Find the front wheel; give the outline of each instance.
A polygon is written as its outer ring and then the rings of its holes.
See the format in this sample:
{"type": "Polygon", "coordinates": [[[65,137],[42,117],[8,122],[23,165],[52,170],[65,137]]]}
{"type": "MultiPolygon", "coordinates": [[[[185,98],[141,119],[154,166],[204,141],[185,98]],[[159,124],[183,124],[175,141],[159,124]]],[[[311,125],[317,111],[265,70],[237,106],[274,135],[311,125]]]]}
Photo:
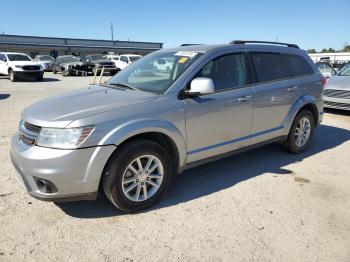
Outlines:
{"type": "Polygon", "coordinates": [[[132,212],[149,207],[157,202],[170,183],[173,171],[171,159],[168,152],[159,144],[149,140],[143,139],[138,139],[123,146],[117,151],[112,156],[106,165],[102,179],[102,188],[107,198],[119,209],[126,212],[132,212]]]}
{"type": "Polygon", "coordinates": [[[312,113],[308,110],[304,110],[300,112],[295,118],[293,122],[287,139],[284,144],[287,150],[291,152],[296,154],[301,153],[308,147],[313,136],[315,127],[315,119],[312,113]]]}
{"type": "Polygon", "coordinates": [[[17,80],[17,78],[15,72],[13,70],[9,70],[9,77],[12,82],[16,82],[17,80]]]}

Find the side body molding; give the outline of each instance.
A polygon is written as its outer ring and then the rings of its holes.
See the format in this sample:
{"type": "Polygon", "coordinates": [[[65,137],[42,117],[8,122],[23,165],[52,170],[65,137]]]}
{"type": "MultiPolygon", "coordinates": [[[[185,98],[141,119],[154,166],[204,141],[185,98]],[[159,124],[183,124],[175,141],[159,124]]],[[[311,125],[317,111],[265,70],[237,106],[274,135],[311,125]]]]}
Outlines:
{"type": "Polygon", "coordinates": [[[301,96],[291,107],[286,117],[283,122],[283,128],[284,126],[283,135],[288,135],[290,129],[293,121],[299,110],[304,106],[308,104],[311,104],[315,106],[315,108],[319,108],[317,107],[317,103],[316,98],[310,95],[303,95],[305,96],[301,96]]]}
{"type": "Polygon", "coordinates": [[[174,143],[178,151],[179,161],[179,167],[185,166],[186,162],[186,154],[187,150],[184,136],[181,133],[177,127],[168,121],[151,118],[143,118],[129,121],[122,124],[118,126],[113,129],[100,141],[98,145],[109,145],[113,144],[117,146],[129,138],[143,133],[152,132],[158,132],[168,136],[174,143]]]}

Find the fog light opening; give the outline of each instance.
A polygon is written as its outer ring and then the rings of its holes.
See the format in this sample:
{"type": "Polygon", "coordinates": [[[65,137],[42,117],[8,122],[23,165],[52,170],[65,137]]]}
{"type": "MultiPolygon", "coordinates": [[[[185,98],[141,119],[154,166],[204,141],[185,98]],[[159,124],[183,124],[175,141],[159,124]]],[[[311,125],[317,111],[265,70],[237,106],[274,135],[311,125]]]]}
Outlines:
{"type": "Polygon", "coordinates": [[[35,178],[36,183],[39,190],[44,193],[56,193],[58,191],[56,186],[51,182],[47,180],[40,178],[35,178]]]}

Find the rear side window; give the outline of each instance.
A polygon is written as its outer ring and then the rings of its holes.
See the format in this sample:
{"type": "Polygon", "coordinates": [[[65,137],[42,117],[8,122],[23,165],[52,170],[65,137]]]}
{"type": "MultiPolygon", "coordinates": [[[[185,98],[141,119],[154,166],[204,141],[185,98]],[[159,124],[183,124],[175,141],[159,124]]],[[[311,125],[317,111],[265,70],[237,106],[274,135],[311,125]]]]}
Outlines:
{"type": "Polygon", "coordinates": [[[307,75],[314,74],[314,70],[313,69],[310,65],[303,57],[299,55],[289,54],[284,54],[285,59],[286,59],[289,64],[291,71],[289,75],[292,76],[302,76],[307,75]]]}
{"type": "Polygon", "coordinates": [[[251,53],[251,55],[255,69],[256,73],[257,81],[260,82],[264,82],[273,81],[281,79],[286,78],[288,77],[285,71],[283,60],[281,55],[277,53],[272,53],[260,52],[258,53],[251,53]]]}

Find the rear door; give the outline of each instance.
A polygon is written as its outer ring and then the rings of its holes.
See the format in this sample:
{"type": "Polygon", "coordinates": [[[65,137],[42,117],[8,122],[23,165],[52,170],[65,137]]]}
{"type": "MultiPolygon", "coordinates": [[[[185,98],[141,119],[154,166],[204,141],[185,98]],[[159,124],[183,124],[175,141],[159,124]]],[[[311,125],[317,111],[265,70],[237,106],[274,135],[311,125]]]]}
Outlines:
{"type": "Polygon", "coordinates": [[[5,55],[4,54],[0,54],[0,74],[7,74],[7,60],[5,55]]]}
{"type": "Polygon", "coordinates": [[[290,75],[290,69],[286,63],[282,54],[273,52],[260,51],[256,52],[250,52],[251,61],[255,72],[254,99],[254,113],[252,129],[252,144],[262,142],[282,135],[283,123],[291,107],[301,94],[298,84],[298,80],[290,75]]]}

